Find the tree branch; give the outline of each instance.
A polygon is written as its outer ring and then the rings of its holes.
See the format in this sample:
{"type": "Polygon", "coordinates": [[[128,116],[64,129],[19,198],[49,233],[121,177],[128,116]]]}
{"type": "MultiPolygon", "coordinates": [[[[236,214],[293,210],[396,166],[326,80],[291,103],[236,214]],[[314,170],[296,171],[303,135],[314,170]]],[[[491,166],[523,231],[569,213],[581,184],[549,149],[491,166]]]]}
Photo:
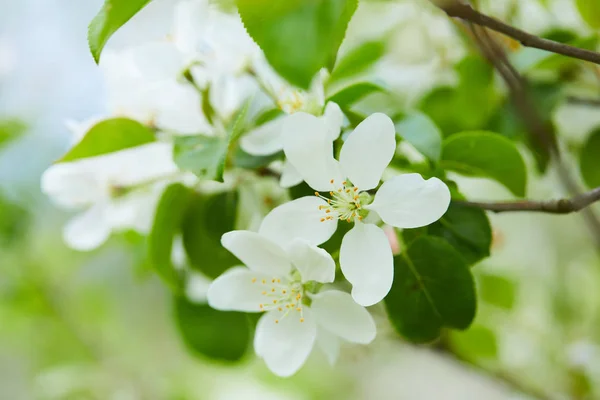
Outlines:
{"type": "Polygon", "coordinates": [[[457,0],[440,8],[449,16],[462,19],[469,22],[485,27],[510,37],[520,42],[523,46],[536,48],[578,59],[588,61],[600,65],[600,53],[576,47],[536,36],[514,27],[492,17],[486,15],[472,8],[470,5],[457,0]]]}
{"type": "Polygon", "coordinates": [[[583,105],[595,107],[600,107],[600,99],[584,98],[574,96],[570,96],[568,97],[567,98],[567,102],[571,104],[579,105],[583,105]]]}
{"type": "Polygon", "coordinates": [[[569,199],[562,199],[546,201],[533,201],[529,200],[502,202],[477,202],[457,200],[453,200],[454,203],[469,207],[477,208],[498,213],[503,212],[540,212],[554,214],[567,214],[579,211],[600,200],[600,186],[590,191],[573,197],[569,199]]]}

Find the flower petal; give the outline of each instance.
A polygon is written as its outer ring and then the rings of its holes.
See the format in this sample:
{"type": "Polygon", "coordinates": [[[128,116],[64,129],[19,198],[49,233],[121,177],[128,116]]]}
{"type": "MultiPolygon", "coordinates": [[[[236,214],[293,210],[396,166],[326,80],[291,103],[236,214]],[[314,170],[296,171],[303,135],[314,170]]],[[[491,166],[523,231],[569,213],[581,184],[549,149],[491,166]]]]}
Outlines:
{"type": "Polygon", "coordinates": [[[280,180],[280,184],[283,188],[287,188],[295,186],[303,182],[303,178],[290,162],[286,160],[283,165],[283,168],[280,180]]]}
{"type": "Polygon", "coordinates": [[[396,149],[395,130],[393,122],[386,114],[376,113],[371,115],[358,125],[345,142],[340,153],[340,167],[344,175],[349,178],[352,183],[361,190],[370,190],[377,186],[385,169],[392,159],[396,149]]]}
{"type": "Polygon", "coordinates": [[[319,191],[329,191],[333,189],[331,179],[338,182],[342,181],[337,161],[333,158],[333,146],[325,120],[303,112],[298,112],[285,119],[283,140],[285,155],[297,170],[310,187],[319,191]]]}
{"type": "Polygon", "coordinates": [[[326,123],[330,139],[333,141],[337,139],[341,132],[341,128],[344,122],[344,115],[341,109],[337,103],[333,102],[328,102],[325,108],[322,118],[326,123]]]}
{"type": "Polygon", "coordinates": [[[95,179],[94,173],[79,162],[73,162],[69,163],[58,163],[51,166],[42,174],[41,181],[41,190],[55,202],[61,206],[68,208],[74,208],[92,204],[104,195],[102,184],[95,179]]]}
{"type": "Polygon", "coordinates": [[[63,237],[68,246],[76,250],[83,251],[87,251],[95,249],[105,242],[111,233],[110,227],[105,219],[104,210],[104,204],[98,204],[72,218],[63,229],[63,237]]]}
{"type": "Polygon", "coordinates": [[[285,252],[279,246],[260,234],[249,231],[232,231],[224,234],[221,240],[222,245],[244,263],[251,270],[273,276],[286,276],[291,269],[291,264],[285,252]]]}
{"type": "Polygon", "coordinates": [[[309,308],[305,307],[303,311],[304,322],[300,322],[300,317],[295,313],[283,317],[283,312],[275,311],[269,312],[260,319],[257,325],[254,343],[256,353],[264,359],[269,369],[278,376],[287,377],[297,372],[305,362],[313,348],[317,332],[315,322],[309,308]]]}
{"type": "Polygon", "coordinates": [[[397,176],[383,183],[377,192],[374,201],[364,208],[376,211],[384,222],[390,225],[401,228],[414,228],[428,225],[438,220],[447,211],[451,197],[448,187],[438,178],[423,179],[421,175],[416,174],[406,174],[397,176]]]}
{"type": "Polygon", "coordinates": [[[273,154],[283,149],[283,132],[286,120],[290,116],[283,116],[263,124],[246,134],[240,141],[240,145],[245,152],[254,155],[268,155],[273,154]]]}
{"type": "Polygon", "coordinates": [[[212,282],[209,287],[206,295],[209,305],[214,309],[226,311],[261,312],[260,305],[265,303],[265,297],[262,293],[267,289],[267,285],[263,284],[262,280],[270,282],[272,277],[252,271],[246,268],[240,267],[236,267],[226,271],[212,282]]]}
{"type": "Polygon", "coordinates": [[[321,221],[325,214],[324,210],[319,210],[319,206],[328,205],[325,201],[315,196],[306,196],[283,204],[272,210],[264,219],[258,232],[285,249],[294,239],[299,238],[304,239],[314,245],[320,245],[329,239],[333,234],[337,228],[337,219],[321,221]]]}
{"type": "Polygon", "coordinates": [[[335,262],[329,253],[322,249],[311,244],[307,241],[303,239],[296,239],[290,245],[287,250],[289,256],[293,264],[301,274],[302,282],[314,281],[322,283],[329,283],[334,281],[335,277],[335,262]]]}
{"type": "Polygon", "coordinates": [[[334,334],[344,339],[355,343],[368,344],[376,337],[376,327],[373,319],[368,311],[363,307],[357,304],[348,293],[343,292],[336,290],[330,290],[313,295],[311,307],[317,323],[321,327],[334,334]]]}
{"type": "Polygon", "coordinates": [[[343,238],[340,250],[340,264],[342,272],[348,281],[353,285],[352,296],[357,303],[364,306],[370,306],[382,300],[390,290],[393,280],[393,257],[389,242],[383,230],[372,224],[356,223],[353,229],[348,232],[343,238]]]}
{"type": "Polygon", "coordinates": [[[323,328],[318,326],[317,329],[317,335],[316,344],[321,350],[325,355],[330,365],[334,365],[337,360],[339,356],[341,343],[338,337],[327,330],[323,328]]]}

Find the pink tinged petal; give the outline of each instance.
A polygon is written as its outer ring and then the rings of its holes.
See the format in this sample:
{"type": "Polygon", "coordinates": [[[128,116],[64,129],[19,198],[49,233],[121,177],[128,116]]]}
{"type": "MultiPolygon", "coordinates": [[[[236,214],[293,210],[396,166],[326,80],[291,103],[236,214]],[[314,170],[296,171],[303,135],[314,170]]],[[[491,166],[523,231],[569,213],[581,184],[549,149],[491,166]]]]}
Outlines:
{"type": "Polygon", "coordinates": [[[431,178],[425,181],[420,174],[405,174],[394,177],[384,183],[377,192],[373,202],[364,208],[376,211],[384,222],[390,225],[401,228],[414,228],[428,225],[438,220],[447,211],[451,197],[448,187],[438,178],[431,178]]]}
{"type": "Polygon", "coordinates": [[[334,365],[337,360],[339,356],[341,343],[339,338],[335,335],[322,327],[318,326],[317,329],[317,335],[316,344],[319,349],[324,353],[330,365],[334,365]]]}
{"type": "Polygon", "coordinates": [[[329,239],[337,229],[337,219],[321,221],[326,215],[324,211],[318,207],[328,205],[325,201],[315,196],[306,196],[281,205],[272,210],[264,219],[259,229],[259,233],[284,248],[298,238],[306,240],[313,245],[320,245],[329,239]]]}
{"type": "Polygon", "coordinates": [[[251,270],[273,276],[285,276],[291,271],[291,264],[285,252],[279,246],[260,234],[249,231],[233,231],[223,234],[221,241],[222,245],[245,264],[251,270]]]}
{"type": "Polygon", "coordinates": [[[325,122],[327,126],[329,136],[332,141],[336,140],[339,136],[341,132],[341,128],[344,122],[344,115],[341,109],[337,103],[332,102],[328,102],[325,108],[323,116],[321,117],[325,122]]]}
{"type": "Polygon", "coordinates": [[[303,181],[303,178],[290,162],[286,160],[284,163],[282,173],[280,180],[280,184],[283,188],[287,188],[295,186],[299,184],[303,181]]]}
{"type": "Polygon", "coordinates": [[[322,249],[311,244],[307,241],[303,239],[296,239],[290,245],[287,250],[289,256],[293,264],[300,273],[302,278],[302,282],[316,281],[322,283],[329,283],[334,281],[335,277],[335,262],[329,253],[322,249]]]}
{"type": "Polygon", "coordinates": [[[303,315],[304,319],[302,323],[299,313],[294,311],[284,317],[282,312],[276,311],[269,312],[260,319],[257,325],[254,343],[256,354],[264,359],[269,369],[278,376],[288,377],[296,373],[303,365],[311,352],[315,342],[317,331],[314,319],[309,308],[304,306],[303,315]]]}
{"type": "Polygon", "coordinates": [[[290,116],[283,116],[268,122],[254,129],[241,138],[240,143],[241,148],[248,153],[254,155],[268,155],[276,153],[283,149],[283,133],[286,119],[290,116]]]}
{"type": "Polygon", "coordinates": [[[68,246],[76,250],[85,251],[93,250],[103,244],[110,235],[111,231],[110,227],[106,221],[104,213],[105,209],[103,204],[98,204],[85,211],[71,219],[64,228],[63,233],[63,237],[68,246]]]}
{"type": "Polygon", "coordinates": [[[303,112],[298,112],[285,119],[283,140],[285,155],[297,170],[310,187],[318,191],[330,191],[337,187],[331,180],[339,184],[342,180],[337,161],[333,158],[333,146],[325,120],[303,112]]]}
{"type": "Polygon", "coordinates": [[[212,282],[209,287],[206,295],[209,305],[214,309],[226,311],[257,312],[262,311],[260,305],[271,301],[262,293],[270,289],[267,284],[271,282],[272,276],[258,273],[242,267],[237,267],[228,270],[212,282]],[[267,283],[263,284],[263,280],[267,283]]]}
{"type": "Polygon", "coordinates": [[[364,306],[370,306],[382,300],[390,290],[393,280],[393,255],[387,237],[381,228],[371,224],[356,223],[353,229],[348,232],[343,238],[340,250],[340,264],[342,272],[348,281],[353,285],[352,296],[357,303],[364,306]]]}
{"type": "Polygon", "coordinates": [[[391,161],[396,150],[395,129],[393,122],[389,117],[381,113],[374,113],[358,125],[345,142],[340,153],[340,166],[344,175],[357,187],[361,190],[370,190],[377,186],[385,169],[391,161]]]}
{"type": "Polygon", "coordinates": [[[312,296],[312,303],[311,308],[315,317],[317,324],[332,333],[348,341],[363,344],[368,344],[376,337],[376,327],[373,319],[368,311],[363,307],[357,304],[349,294],[336,290],[332,290],[317,294],[312,296]]]}

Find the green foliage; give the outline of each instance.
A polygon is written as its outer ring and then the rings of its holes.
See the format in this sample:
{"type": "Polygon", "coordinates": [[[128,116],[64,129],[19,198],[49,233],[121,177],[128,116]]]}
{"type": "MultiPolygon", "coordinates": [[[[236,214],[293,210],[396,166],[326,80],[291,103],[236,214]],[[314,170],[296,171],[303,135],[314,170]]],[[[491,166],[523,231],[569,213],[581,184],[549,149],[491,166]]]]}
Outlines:
{"type": "Polygon", "coordinates": [[[442,140],[442,136],[440,130],[428,116],[420,112],[416,112],[408,115],[395,124],[397,134],[415,147],[420,152],[429,159],[435,162],[439,160],[441,154],[442,140]]]}
{"type": "Polygon", "coordinates": [[[361,82],[359,83],[353,84],[340,90],[332,95],[328,97],[327,101],[331,101],[337,103],[342,109],[346,109],[355,103],[369,95],[374,93],[387,91],[384,88],[376,84],[369,82],[361,82]]]}
{"type": "Polygon", "coordinates": [[[592,132],[581,149],[579,161],[579,166],[584,182],[588,187],[592,188],[600,186],[600,127],[592,132]]]}
{"type": "Polygon", "coordinates": [[[179,231],[185,215],[185,212],[193,197],[193,191],[180,184],[176,183],[169,186],[164,192],[159,202],[151,231],[148,238],[148,253],[150,262],[157,274],[173,289],[178,290],[181,286],[181,280],[171,261],[171,256],[174,237],[179,231]]]}
{"type": "Polygon", "coordinates": [[[248,319],[245,314],[236,312],[224,312],[215,310],[205,304],[194,304],[181,297],[174,297],[174,316],[181,338],[188,349],[195,355],[225,362],[237,362],[246,354],[250,339],[250,332],[248,319]]]}
{"type": "Polygon", "coordinates": [[[458,329],[467,329],[475,316],[476,306],[476,299],[473,278],[464,260],[458,252],[442,239],[427,236],[423,236],[414,240],[405,252],[394,259],[395,268],[393,285],[385,301],[389,317],[394,327],[401,335],[414,342],[428,342],[438,338],[443,327],[458,329]]]}
{"type": "Polygon", "coordinates": [[[328,82],[333,82],[353,77],[367,70],[377,62],[386,53],[386,44],[382,41],[370,41],[362,44],[353,49],[337,62],[328,82]]]}
{"type": "Polygon", "coordinates": [[[593,0],[575,0],[575,3],[582,17],[591,28],[600,29],[600,2],[593,0]]]}
{"type": "Polygon", "coordinates": [[[514,282],[507,278],[501,276],[484,273],[478,274],[478,286],[480,290],[481,299],[487,303],[508,310],[512,309],[516,300],[516,287],[514,282]]]}
{"type": "Polygon", "coordinates": [[[93,126],[78,143],[61,158],[58,162],[67,162],[90,157],[98,156],[146,144],[155,141],[155,137],[153,132],[150,128],[134,120],[126,118],[112,118],[100,122],[93,126]]]}
{"type": "Polygon", "coordinates": [[[453,248],[459,252],[468,265],[472,265],[489,256],[492,239],[492,232],[489,220],[485,212],[479,209],[462,206],[452,202],[448,210],[440,220],[428,226],[420,228],[403,230],[403,240],[408,244],[419,236],[426,235],[435,236],[446,240],[453,248]]]}
{"type": "Polygon", "coordinates": [[[23,135],[27,131],[27,126],[20,120],[13,118],[7,119],[0,119],[0,148],[17,139],[23,135]]]}
{"type": "Polygon", "coordinates": [[[101,53],[108,39],[123,25],[145,6],[151,1],[149,0],[106,0],[102,8],[91,22],[88,28],[88,44],[95,61],[98,63],[100,58],[101,53]]]}
{"type": "Polygon", "coordinates": [[[474,362],[483,359],[493,359],[497,357],[498,351],[498,345],[496,337],[492,330],[482,325],[475,324],[467,330],[463,332],[454,331],[450,333],[450,345],[453,351],[461,357],[474,362]]]}
{"type": "Polygon", "coordinates": [[[237,0],[239,12],[248,32],[264,52],[269,62],[277,72],[291,83],[305,89],[309,88],[314,75],[323,67],[331,70],[335,64],[337,52],[345,35],[346,28],[358,4],[358,0],[237,0]]]}
{"type": "Polygon", "coordinates": [[[226,270],[235,265],[240,263],[234,256],[221,245],[221,236],[225,233],[235,229],[239,198],[237,192],[225,192],[213,195],[196,194],[185,211],[181,226],[183,235],[183,243],[192,268],[198,270],[207,276],[213,278],[217,277],[226,270]]]}
{"type": "Polygon", "coordinates": [[[444,140],[441,161],[441,165],[445,168],[470,176],[491,178],[502,184],[514,194],[521,197],[525,195],[527,175],[524,160],[513,142],[500,135],[491,132],[479,131],[463,132],[452,136],[444,140]]]}
{"type": "Polygon", "coordinates": [[[180,169],[190,171],[200,178],[205,179],[223,182],[223,176],[228,149],[228,143],[227,138],[199,135],[193,136],[183,136],[175,138],[174,151],[174,161],[180,169]]]}
{"type": "Polygon", "coordinates": [[[456,69],[459,76],[459,83],[457,87],[442,87],[435,89],[422,99],[419,108],[431,118],[441,130],[444,136],[448,136],[457,132],[468,130],[480,129],[493,114],[500,102],[500,98],[494,85],[493,70],[482,58],[474,56],[468,56],[457,65],[456,69]]]}

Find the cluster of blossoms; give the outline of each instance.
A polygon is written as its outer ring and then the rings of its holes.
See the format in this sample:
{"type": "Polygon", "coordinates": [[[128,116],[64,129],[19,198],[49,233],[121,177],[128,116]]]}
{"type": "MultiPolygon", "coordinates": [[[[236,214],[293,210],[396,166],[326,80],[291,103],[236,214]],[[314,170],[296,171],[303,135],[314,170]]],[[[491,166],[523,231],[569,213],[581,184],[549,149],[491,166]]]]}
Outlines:
{"type": "MultiPolygon", "coordinates": [[[[206,296],[209,306],[221,311],[264,312],[257,325],[254,341],[255,351],[278,376],[290,376],[301,367],[315,346],[335,362],[342,340],[366,345],[376,337],[376,326],[366,307],[382,301],[392,286],[394,272],[392,247],[382,228],[384,224],[398,228],[413,228],[431,224],[445,214],[451,199],[447,186],[437,178],[424,179],[418,174],[384,176],[396,151],[396,133],[392,119],[381,113],[371,114],[352,130],[340,106],[325,100],[326,72],[318,73],[309,91],[297,90],[276,74],[247,33],[238,15],[222,12],[204,0],[179,1],[174,7],[160,0],[150,3],[125,26],[123,32],[138,32],[156,19],[171,19],[162,35],[153,40],[105,49],[100,62],[108,87],[109,115],[136,119],[156,132],[154,142],[88,158],[53,164],[42,176],[42,190],[60,205],[82,211],[65,226],[64,240],[75,249],[90,250],[102,244],[111,233],[131,229],[147,234],[151,227],[157,202],[167,185],[178,182],[201,191],[200,178],[178,167],[173,160],[173,143],[183,136],[222,137],[243,103],[251,102],[254,115],[273,108],[279,110],[273,119],[243,132],[238,146],[249,155],[264,156],[283,152],[284,158],[268,167],[280,176],[280,185],[286,189],[305,181],[316,193],[274,207],[262,220],[256,232],[249,227],[224,234],[220,243],[246,266],[230,268],[210,284],[206,296]],[[340,223],[353,225],[344,236],[336,260],[320,246],[331,238],[340,223]],[[351,294],[341,290],[343,278],[352,285],[351,294]],[[334,142],[341,143],[344,137],[338,159],[334,158],[334,142]],[[343,276],[336,274],[337,262],[343,276]]],[[[225,174],[225,186],[234,188],[241,173],[232,167],[225,174]]],[[[75,144],[101,118],[74,128],[75,144]]],[[[255,174],[252,179],[273,179],[255,174]]]]}

